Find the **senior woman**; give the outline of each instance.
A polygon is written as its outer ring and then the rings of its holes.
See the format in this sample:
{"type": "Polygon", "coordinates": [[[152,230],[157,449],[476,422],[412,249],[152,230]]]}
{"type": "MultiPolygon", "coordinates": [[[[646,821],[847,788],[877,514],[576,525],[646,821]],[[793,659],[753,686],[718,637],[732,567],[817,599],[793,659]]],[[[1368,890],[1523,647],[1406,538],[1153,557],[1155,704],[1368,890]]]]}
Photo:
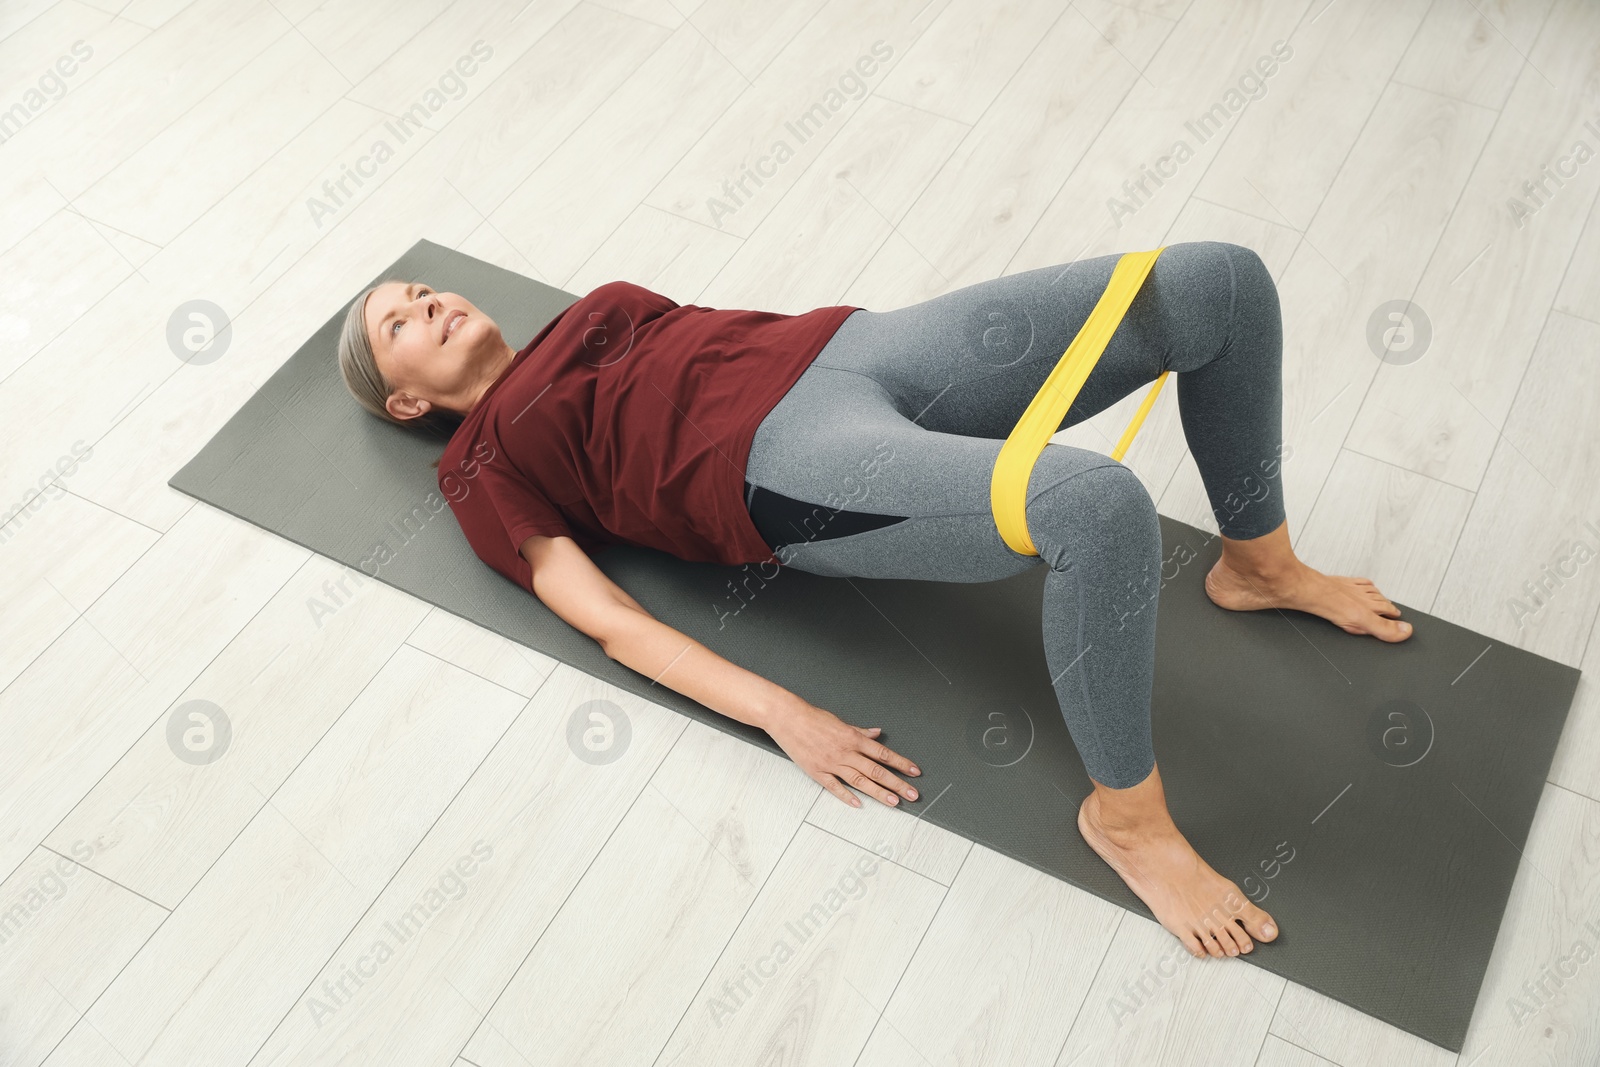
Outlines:
{"type": "MultiPolygon", "coordinates": [[[[1077,830],[1193,955],[1234,956],[1278,935],[1270,916],[1200,858],[1168,814],[1149,725],[1162,545],[1155,507],[1136,475],[1106,455],[1068,445],[1044,449],[1027,480],[1026,523],[1038,555],[1018,553],[997,531],[989,485],[1002,444],[1107,286],[1116,255],[995,278],[887,313],[836,305],[796,315],[685,306],[626,281],[603,284],[567,308],[518,351],[467,297],[402,278],[372,286],[352,304],[339,344],[339,369],[354,398],[376,417],[450,438],[437,465],[454,513],[478,556],[600,644],[606,655],[720,713],[764,729],[803,771],[845,802],[860,806],[850,786],[888,805],[917,800],[914,763],[876,740],[880,730],[847,723],[656,620],[591,562],[591,553],[613,542],[652,547],[692,561],[780,564],[823,575],[981,583],[1044,564],[1042,636],[1061,713],[1095,787],[1079,807],[1077,830]]],[[[1196,241],[1164,249],[1061,425],[1073,426],[1168,371],[1175,372],[1181,424],[1221,531],[1222,555],[1204,581],[1208,597],[1226,609],[1296,608],[1390,643],[1407,639],[1411,628],[1368,579],[1324,575],[1297,559],[1289,544],[1281,483],[1281,317],[1276,287],[1258,255],[1240,245],[1196,241]]]]}

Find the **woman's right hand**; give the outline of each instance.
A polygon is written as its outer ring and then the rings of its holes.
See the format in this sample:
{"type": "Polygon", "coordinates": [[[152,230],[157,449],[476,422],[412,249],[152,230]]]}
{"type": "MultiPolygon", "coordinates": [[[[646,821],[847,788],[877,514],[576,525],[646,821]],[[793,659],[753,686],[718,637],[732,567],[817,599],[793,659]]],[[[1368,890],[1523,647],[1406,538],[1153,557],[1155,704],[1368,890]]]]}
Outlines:
{"type": "Polygon", "coordinates": [[[889,806],[897,806],[900,797],[915,801],[919,792],[887,768],[891,767],[909,775],[920,775],[920,768],[876,740],[882,728],[860,728],[847,723],[828,711],[799,699],[760,725],[808,775],[846,803],[860,808],[860,802],[847,786],[853,787],[889,806]]]}

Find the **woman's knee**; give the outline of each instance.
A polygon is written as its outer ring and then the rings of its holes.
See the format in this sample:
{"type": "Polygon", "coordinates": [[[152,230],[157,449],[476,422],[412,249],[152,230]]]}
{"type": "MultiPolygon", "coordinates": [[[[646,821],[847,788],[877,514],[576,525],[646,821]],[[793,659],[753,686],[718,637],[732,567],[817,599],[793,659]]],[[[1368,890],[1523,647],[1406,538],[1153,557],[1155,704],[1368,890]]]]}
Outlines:
{"type": "Polygon", "coordinates": [[[1161,536],[1159,519],[1153,499],[1134,471],[1119,463],[1112,462],[1071,473],[1042,488],[1027,504],[1026,511],[1030,535],[1043,560],[1058,570],[1090,558],[1101,560],[1114,558],[1144,563],[1161,558],[1161,536]]]}
{"type": "Polygon", "coordinates": [[[1258,253],[1253,249],[1235,244],[1219,243],[1228,257],[1232,272],[1233,297],[1231,315],[1230,336],[1237,339],[1243,331],[1256,331],[1264,329],[1277,329],[1281,332],[1281,310],[1278,290],[1270,272],[1258,253]]]}
{"type": "Polygon", "coordinates": [[[1196,370],[1240,347],[1263,348],[1239,344],[1242,337],[1247,339],[1278,320],[1280,312],[1276,285],[1259,254],[1247,247],[1217,240],[1173,245],[1161,257],[1167,262],[1158,301],[1169,358],[1168,369],[1181,373],[1196,370]]]}

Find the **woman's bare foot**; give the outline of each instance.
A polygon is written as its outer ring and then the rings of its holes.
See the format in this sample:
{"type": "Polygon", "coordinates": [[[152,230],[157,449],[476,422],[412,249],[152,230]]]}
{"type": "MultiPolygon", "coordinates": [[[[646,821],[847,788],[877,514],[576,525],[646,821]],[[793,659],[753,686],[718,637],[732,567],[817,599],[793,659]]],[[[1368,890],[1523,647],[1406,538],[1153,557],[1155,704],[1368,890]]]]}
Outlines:
{"type": "Polygon", "coordinates": [[[1195,852],[1168,815],[1157,769],[1143,782],[1128,789],[1111,789],[1098,783],[1081,805],[1077,820],[1081,835],[1151,910],[1163,927],[1176,936],[1193,956],[1232,956],[1253,951],[1253,940],[1272,941],[1278,934],[1269,914],[1246,899],[1232,882],[1219,875],[1195,852]]]}
{"type": "Polygon", "coordinates": [[[1322,617],[1353,634],[1369,634],[1387,642],[1399,642],[1411,637],[1412,625],[1398,620],[1401,611],[1366,578],[1325,575],[1293,556],[1285,522],[1266,536],[1242,542],[1223,537],[1223,554],[1204,579],[1206,592],[1214,603],[1231,610],[1258,610],[1268,608],[1291,608],[1322,617]]]}

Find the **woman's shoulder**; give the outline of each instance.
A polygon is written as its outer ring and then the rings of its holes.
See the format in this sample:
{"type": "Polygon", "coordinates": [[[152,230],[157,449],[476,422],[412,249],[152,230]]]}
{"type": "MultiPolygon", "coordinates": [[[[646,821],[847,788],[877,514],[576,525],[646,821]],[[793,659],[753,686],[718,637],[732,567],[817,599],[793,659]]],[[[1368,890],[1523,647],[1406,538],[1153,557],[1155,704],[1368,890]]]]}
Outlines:
{"type": "Polygon", "coordinates": [[[681,306],[670,298],[642,285],[622,279],[617,279],[595,287],[582,300],[643,306],[662,313],[681,306]]]}

